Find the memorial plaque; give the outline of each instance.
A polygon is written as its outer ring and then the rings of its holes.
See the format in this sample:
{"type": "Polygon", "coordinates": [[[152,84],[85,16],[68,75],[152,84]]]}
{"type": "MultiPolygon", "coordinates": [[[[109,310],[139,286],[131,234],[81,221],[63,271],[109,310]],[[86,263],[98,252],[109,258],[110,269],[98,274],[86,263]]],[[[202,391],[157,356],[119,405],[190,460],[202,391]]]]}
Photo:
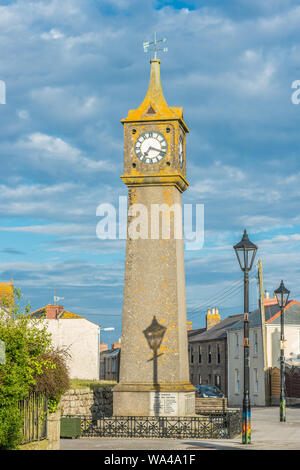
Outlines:
{"type": "Polygon", "coordinates": [[[0,340],[0,364],[5,364],[6,362],[6,351],[5,344],[4,342],[0,340]]]}
{"type": "Polygon", "coordinates": [[[150,416],[178,416],[178,394],[170,392],[151,392],[150,397],[150,416]]]}
{"type": "Polygon", "coordinates": [[[185,394],[185,414],[188,415],[193,414],[195,410],[195,397],[194,393],[189,393],[185,394]]]}

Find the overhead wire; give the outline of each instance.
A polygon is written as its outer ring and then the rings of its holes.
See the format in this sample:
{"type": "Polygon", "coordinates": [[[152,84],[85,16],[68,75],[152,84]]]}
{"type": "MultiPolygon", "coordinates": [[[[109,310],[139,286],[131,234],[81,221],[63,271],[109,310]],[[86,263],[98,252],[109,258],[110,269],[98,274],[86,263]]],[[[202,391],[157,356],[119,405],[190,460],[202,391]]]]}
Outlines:
{"type": "MultiPolygon", "coordinates": [[[[191,306],[193,307],[188,310],[190,316],[196,314],[194,313],[199,313],[199,310],[204,310],[211,307],[213,305],[217,306],[216,305],[221,303],[226,299],[230,298],[232,296],[237,294],[237,292],[241,290],[243,286],[243,281],[241,280],[237,282],[234,282],[230,288],[226,288],[218,294],[215,296],[210,298],[205,302],[203,302],[197,305],[191,306]]],[[[254,279],[255,275],[251,274],[251,276],[249,276],[249,280],[251,283],[254,279]]]]}
{"type": "MultiPolygon", "coordinates": [[[[219,305],[226,300],[228,301],[231,297],[235,296],[243,287],[243,281],[239,281],[237,286],[236,282],[228,289],[223,291],[216,296],[211,298],[205,303],[204,302],[198,305],[193,307],[192,309],[188,310],[188,314],[189,318],[193,318],[198,315],[205,311],[213,305],[215,306],[219,305]]],[[[257,277],[255,273],[251,273],[249,277],[249,282],[252,284],[256,277],[257,277]]]]}

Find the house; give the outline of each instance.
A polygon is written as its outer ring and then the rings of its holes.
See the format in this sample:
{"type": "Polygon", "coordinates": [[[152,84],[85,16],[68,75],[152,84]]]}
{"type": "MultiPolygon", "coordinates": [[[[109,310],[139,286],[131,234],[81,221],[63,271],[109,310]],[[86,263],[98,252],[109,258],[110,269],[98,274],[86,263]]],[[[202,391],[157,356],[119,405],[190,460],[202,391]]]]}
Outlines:
{"type": "Polygon", "coordinates": [[[103,349],[100,353],[100,378],[103,380],[114,381],[118,382],[119,380],[120,359],[121,349],[121,340],[119,339],[118,343],[113,342],[110,349],[103,349]]]}
{"type": "Polygon", "coordinates": [[[48,305],[29,314],[33,318],[45,318],[48,332],[52,334],[52,343],[55,348],[67,350],[69,356],[67,362],[71,379],[78,379],[99,380],[100,376],[100,327],[96,324],[79,315],[66,311],[62,305],[48,305]]]}
{"type": "Polygon", "coordinates": [[[218,386],[223,392],[226,397],[228,384],[227,375],[227,328],[239,321],[244,316],[240,315],[228,316],[223,322],[217,308],[208,309],[206,317],[206,327],[198,330],[192,330],[188,332],[189,357],[190,371],[190,380],[193,385],[205,384],[218,386]]]}
{"type": "MultiPolygon", "coordinates": [[[[272,392],[270,386],[269,374],[272,369],[280,367],[280,318],[281,312],[279,307],[275,298],[271,299],[264,299],[265,311],[265,336],[266,352],[264,365],[264,354],[262,328],[261,313],[259,308],[249,314],[249,334],[250,374],[250,402],[252,406],[265,406],[270,403],[269,396],[272,392]]],[[[228,400],[229,406],[241,406],[243,399],[243,372],[244,368],[243,357],[243,318],[240,321],[230,326],[227,331],[228,361],[228,400]]],[[[290,300],[284,310],[284,314],[285,358],[288,361],[296,357],[300,354],[300,302],[294,300],[290,300]]]]}

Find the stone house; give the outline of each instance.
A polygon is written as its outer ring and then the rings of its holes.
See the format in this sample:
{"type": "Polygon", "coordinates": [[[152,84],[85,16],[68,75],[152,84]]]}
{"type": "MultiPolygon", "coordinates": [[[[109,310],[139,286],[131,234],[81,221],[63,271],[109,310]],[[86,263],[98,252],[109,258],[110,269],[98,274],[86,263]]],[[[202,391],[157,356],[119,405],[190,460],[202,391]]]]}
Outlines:
{"type": "Polygon", "coordinates": [[[60,349],[66,349],[69,355],[67,362],[71,379],[76,379],[99,380],[100,376],[100,327],[96,324],[79,315],[66,311],[62,305],[48,305],[29,314],[33,318],[44,318],[47,325],[48,332],[52,334],[52,342],[54,347],[60,349]]]}
{"type": "Polygon", "coordinates": [[[228,392],[227,365],[227,328],[240,320],[244,316],[240,315],[229,316],[225,320],[221,321],[221,317],[218,310],[213,308],[208,310],[206,317],[206,327],[202,329],[189,331],[188,333],[190,376],[191,384],[196,385],[205,384],[218,386],[226,397],[228,392]]]}

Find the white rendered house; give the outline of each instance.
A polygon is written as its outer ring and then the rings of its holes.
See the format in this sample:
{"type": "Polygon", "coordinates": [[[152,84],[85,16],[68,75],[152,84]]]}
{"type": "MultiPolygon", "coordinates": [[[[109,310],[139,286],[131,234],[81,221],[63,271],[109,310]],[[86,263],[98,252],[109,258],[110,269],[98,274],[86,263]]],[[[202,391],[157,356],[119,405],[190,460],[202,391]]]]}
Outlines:
{"type": "Polygon", "coordinates": [[[69,356],[67,362],[71,379],[78,379],[99,380],[100,376],[100,327],[94,323],[88,320],[83,317],[64,310],[64,306],[54,305],[49,305],[29,314],[34,318],[45,317],[48,332],[52,334],[52,342],[54,347],[60,349],[67,349],[69,356]]]}
{"type": "MultiPolygon", "coordinates": [[[[266,391],[266,374],[264,369],[269,369],[275,367],[280,368],[280,309],[275,299],[271,299],[265,302],[265,323],[266,363],[264,366],[264,359],[263,340],[260,310],[258,309],[250,313],[249,318],[250,380],[250,400],[251,406],[266,406],[268,403],[268,397],[266,391]]],[[[244,368],[243,347],[243,319],[227,329],[228,367],[228,403],[230,407],[242,406],[243,398],[243,372],[244,368]]],[[[285,355],[285,360],[296,357],[300,354],[300,303],[292,299],[285,308],[284,317],[285,355]]]]}

